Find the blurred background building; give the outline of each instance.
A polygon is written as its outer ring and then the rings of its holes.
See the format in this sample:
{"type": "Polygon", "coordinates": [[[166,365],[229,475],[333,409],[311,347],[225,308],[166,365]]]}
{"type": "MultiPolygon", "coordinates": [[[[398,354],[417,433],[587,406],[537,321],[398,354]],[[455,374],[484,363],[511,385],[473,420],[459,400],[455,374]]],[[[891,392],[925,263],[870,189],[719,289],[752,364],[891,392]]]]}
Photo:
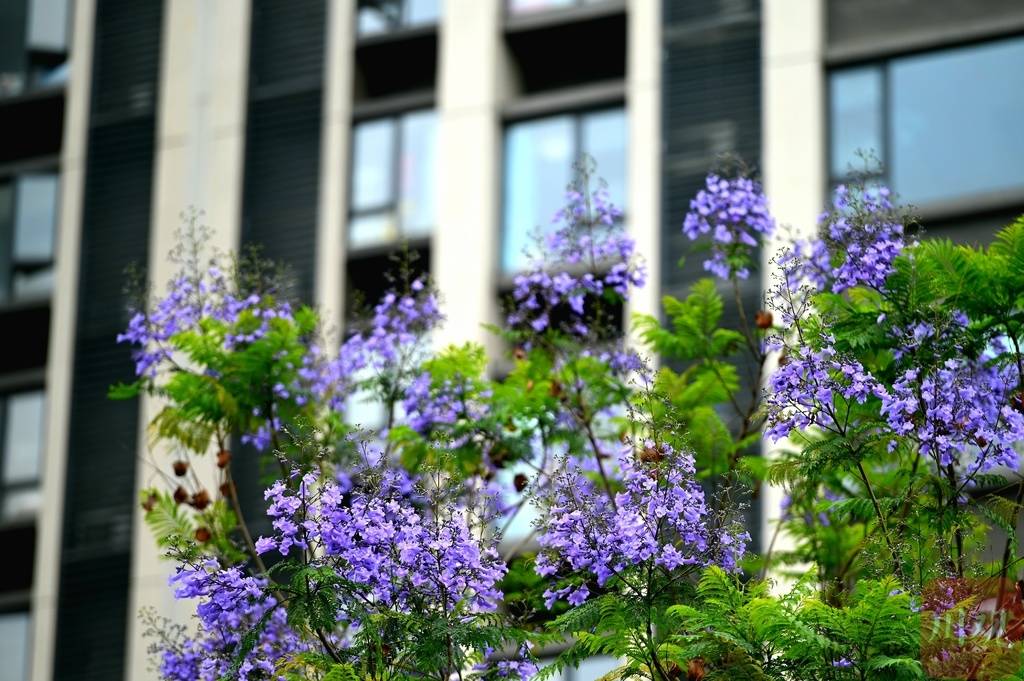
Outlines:
{"type": "MultiPolygon", "coordinates": [[[[802,231],[812,230],[830,188],[849,172],[857,149],[873,150],[881,164],[870,168],[916,205],[933,233],[980,242],[1024,207],[1024,4],[1015,0],[194,0],[0,0],[0,505],[0,681],[151,679],[136,613],[143,604],[173,611],[166,575],[140,518],[135,491],[150,479],[144,428],[153,405],[108,401],[107,386],[132,377],[128,349],[113,342],[127,322],[124,269],[142,263],[159,286],[172,274],[166,259],[183,209],[200,208],[223,250],[253,243],[293,267],[300,297],[320,306],[339,328],[357,289],[371,298],[381,290],[389,253],[406,241],[440,285],[449,319],[439,341],[488,339],[479,322],[496,320],[530,230],[550,222],[579,153],[592,155],[648,260],[652,283],[632,309],[656,313],[661,293],[683,294],[700,264],[675,265],[687,248],[679,229],[689,201],[721,154],[737,154],[761,173],[778,219],[802,231]]],[[[744,295],[756,305],[761,283],[752,279],[744,295]]],[[[764,494],[765,517],[778,507],[776,495],[764,494]]],[[[569,681],[593,679],[599,670],[578,670],[569,681]]]]}

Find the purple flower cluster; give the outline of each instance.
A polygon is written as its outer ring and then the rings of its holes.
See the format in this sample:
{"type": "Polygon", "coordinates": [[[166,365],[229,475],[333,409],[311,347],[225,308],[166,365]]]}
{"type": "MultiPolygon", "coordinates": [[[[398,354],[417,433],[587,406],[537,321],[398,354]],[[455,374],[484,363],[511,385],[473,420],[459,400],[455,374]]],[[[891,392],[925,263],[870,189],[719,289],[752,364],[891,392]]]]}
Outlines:
{"type": "Polygon", "coordinates": [[[788,436],[793,430],[815,426],[835,432],[842,432],[846,425],[846,409],[837,411],[834,401],[837,396],[863,404],[872,395],[881,397],[885,394],[884,387],[856,360],[840,356],[832,346],[833,339],[824,336],[821,349],[792,349],[769,379],[769,389],[765,399],[768,412],[766,435],[776,441],[788,436]]]}
{"type": "Polygon", "coordinates": [[[962,462],[961,455],[972,452],[975,460],[969,467],[969,473],[988,471],[997,466],[1018,467],[1018,455],[1013,445],[1024,441],[1024,415],[1010,404],[1010,400],[1019,388],[1016,369],[1011,367],[986,366],[983,362],[949,359],[936,369],[924,372],[920,367],[908,369],[883,397],[881,412],[897,435],[910,437],[918,442],[922,453],[932,456],[941,466],[962,462]]]}
{"type": "Polygon", "coordinates": [[[565,310],[570,318],[561,329],[579,337],[587,336],[590,330],[585,320],[585,302],[588,297],[599,298],[607,292],[613,292],[622,299],[627,299],[631,288],[644,286],[647,271],[635,256],[635,241],[628,237],[619,222],[622,212],[611,203],[604,187],[588,192],[584,176],[566,194],[567,205],[555,215],[555,221],[562,226],[548,237],[545,246],[545,258],[536,259],[533,270],[515,277],[512,296],[514,309],[506,320],[511,328],[540,334],[553,327],[552,315],[556,308],[565,310]]]}
{"type": "Polygon", "coordinates": [[[479,401],[490,396],[490,391],[484,390],[478,394],[472,382],[467,379],[448,379],[435,385],[430,372],[421,372],[410,384],[406,390],[403,405],[407,424],[418,433],[426,435],[438,427],[453,426],[460,422],[472,422],[483,418],[486,414],[486,405],[479,401]]]}
{"type": "Polygon", "coordinates": [[[840,293],[852,287],[861,286],[884,290],[886,278],[894,271],[894,262],[906,245],[903,223],[890,198],[890,192],[887,187],[865,188],[852,188],[841,185],[835,189],[831,208],[819,217],[820,238],[805,242],[797,242],[788,259],[780,263],[789,270],[787,274],[794,279],[806,280],[818,290],[830,289],[834,293],[840,293]]]}
{"type": "Polygon", "coordinates": [[[715,174],[708,174],[705,186],[690,203],[690,210],[685,217],[682,231],[692,241],[703,235],[711,233],[711,257],[704,261],[704,268],[724,280],[735,276],[742,279],[748,278],[751,259],[751,250],[774,233],[775,223],[768,209],[767,200],[759,184],[749,178],[739,177],[732,179],[723,178],[715,174]]]}
{"type": "Polygon", "coordinates": [[[257,641],[240,665],[237,678],[245,680],[275,678],[278,663],[307,648],[287,623],[287,613],[267,591],[265,580],[244,575],[238,567],[222,568],[216,560],[208,560],[198,565],[183,568],[170,579],[178,599],[200,599],[196,611],[200,624],[200,635],[178,645],[165,647],[160,654],[160,673],[162,678],[177,681],[216,681],[229,672],[244,636],[254,628],[259,627],[257,641]]]}
{"type": "Polygon", "coordinates": [[[375,470],[359,475],[361,482],[349,490],[349,482],[320,481],[315,474],[306,474],[294,492],[281,481],[266,491],[276,535],[258,539],[257,550],[262,553],[274,550],[285,556],[295,548],[306,551],[311,564],[329,567],[361,590],[361,599],[348,599],[354,610],[338,613],[339,621],[357,618],[368,601],[385,610],[407,611],[428,609],[446,613],[493,612],[502,596],[496,585],[507,569],[492,545],[484,538],[483,522],[478,527],[472,510],[451,502],[437,503],[409,494],[408,479],[390,469],[377,478],[375,470]]]}
{"type": "Polygon", "coordinates": [[[182,274],[170,282],[167,295],[155,301],[149,312],[135,311],[125,332],[117,335],[117,341],[134,344],[133,358],[136,363],[136,376],[155,378],[162,364],[173,358],[172,339],[176,334],[197,328],[201,319],[208,318],[220,322],[227,327],[222,341],[226,350],[240,345],[254,342],[266,335],[272,318],[292,319],[292,310],[287,302],[278,303],[255,294],[244,295],[235,290],[220,267],[212,265],[201,276],[193,277],[182,274]]]}
{"type": "Polygon", "coordinates": [[[443,321],[436,295],[421,277],[411,282],[408,292],[401,294],[395,291],[388,292],[374,308],[372,319],[368,328],[349,337],[342,346],[339,357],[346,364],[345,371],[349,374],[366,366],[378,372],[388,370],[408,358],[409,354],[419,348],[418,342],[433,329],[443,321]]]}
{"type": "MultiPolygon", "coordinates": [[[[624,574],[634,567],[644,564],[658,566],[669,572],[685,566],[705,566],[717,564],[729,571],[735,571],[750,536],[738,529],[710,530],[703,491],[695,479],[694,460],[688,453],[674,451],[669,445],[648,442],[639,454],[629,445],[617,457],[623,489],[611,498],[577,465],[569,463],[555,475],[546,499],[547,513],[539,522],[538,540],[542,549],[536,560],[536,572],[542,576],[555,576],[566,568],[575,573],[590,573],[601,586],[614,576],[621,576],[628,586],[629,580],[624,574]]],[[[548,608],[561,598],[578,606],[589,597],[589,588],[585,584],[546,590],[548,608]]]]}

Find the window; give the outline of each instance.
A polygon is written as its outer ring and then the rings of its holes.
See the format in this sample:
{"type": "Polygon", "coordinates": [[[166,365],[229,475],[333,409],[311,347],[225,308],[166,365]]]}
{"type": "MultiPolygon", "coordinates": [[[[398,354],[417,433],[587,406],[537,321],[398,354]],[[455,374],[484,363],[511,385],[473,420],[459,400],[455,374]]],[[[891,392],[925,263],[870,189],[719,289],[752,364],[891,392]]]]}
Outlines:
{"type": "MultiPolygon", "coordinates": [[[[972,200],[989,195],[1024,193],[1024,166],[1018,161],[1024,154],[1024,136],[1020,131],[1019,112],[1024,109],[1024,36],[896,58],[884,62],[835,70],[829,77],[830,137],[830,169],[833,181],[842,181],[851,170],[864,170],[864,164],[853,156],[857,150],[872,152],[880,159],[887,181],[904,201],[920,205],[949,200],[972,200]]],[[[869,164],[867,171],[881,170],[869,164]]]]}
{"type": "Polygon", "coordinates": [[[358,0],[357,30],[360,36],[374,35],[411,27],[434,24],[438,21],[440,0],[358,0]]]}
{"type": "Polygon", "coordinates": [[[348,245],[352,250],[390,244],[401,238],[427,237],[431,233],[435,219],[436,127],[435,113],[431,111],[415,111],[398,117],[372,120],[356,124],[353,133],[351,210],[348,234],[348,245]]]}
{"type": "Polygon", "coordinates": [[[2,446],[0,453],[0,522],[19,520],[35,514],[39,506],[39,489],[45,422],[45,397],[42,389],[11,393],[0,397],[0,430],[2,446]]]}
{"type": "Polygon", "coordinates": [[[4,272],[0,280],[0,300],[44,297],[50,294],[52,287],[54,240],[57,218],[59,180],[56,173],[26,173],[5,181],[0,179],[0,271],[4,272]]]}
{"type": "Polygon", "coordinates": [[[56,85],[65,82],[67,75],[67,38],[69,23],[68,0],[15,0],[0,3],[0,98],[16,96],[28,91],[56,85]]]}
{"type": "Polygon", "coordinates": [[[30,616],[28,612],[2,612],[0,616],[0,659],[3,663],[0,667],[0,681],[28,681],[28,660],[30,649],[30,616]]]}
{"type": "Polygon", "coordinates": [[[528,261],[523,251],[531,246],[531,238],[537,231],[550,228],[553,217],[564,202],[565,189],[572,180],[573,164],[582,154],[588,154],[596,161],[596,176],[607,181],[611,201],[624,210],[626,206],[626,119],[624,108],[616,108],[576,114],[567,114],[515,123],[508,127],[505,134],[503,227],[501,265],[503,273],[510,274],[524,268],[528,261]]]}
{"type": "Polygon", "coordinates": [[[562,8],[583,5],[597,4],[607,0],[507,0],[508,11],[512,14],[525,14],[562,8]]]}

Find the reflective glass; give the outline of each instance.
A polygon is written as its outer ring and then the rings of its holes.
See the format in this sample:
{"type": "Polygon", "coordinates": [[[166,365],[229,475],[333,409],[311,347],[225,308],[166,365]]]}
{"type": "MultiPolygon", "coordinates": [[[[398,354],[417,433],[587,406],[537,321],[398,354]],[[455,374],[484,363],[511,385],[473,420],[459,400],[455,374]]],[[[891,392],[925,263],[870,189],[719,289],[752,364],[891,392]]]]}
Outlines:
{"type": "Polygon", "coordinates": [[[45,397],[42,391],[27,392],[10,394],[4,400],[4,421],[3,482],[8,484],[38,480],[44,436],[44,414],[45,397]]]}
{"type": "Polygon", "coordinates": [[[852,171],[880,171],[878,162],[865,167],[865,161],[857,154],[863,154],[878,161],[884,158],[883,139],[883,79],[881,66],[868,66],[834,72],[829,79],[829,97],[831,136],[830,153],[832,178],[846,177],[852,171]]]}
{"type": "Polygon", "coordinates": [[[439,16],[439,4],[438,0],[407,0],[406,13],[406,22],[410,25],[416,25],[436,23],[439,16]]]}
{"type": "Polygon", "coordinates": [[[17,189],[15,204],[14,245],[14,260],[18,262],[45,262],[53,259],[53,246],[57,212],[59,177],[55,174],[28,174],[18,177],[16,185],[17,189]]]}
{"type": "Polygon", "coordinates": [[[357,211],[370,209],[392,202],[393,196],[395,127],[393,119],[384,119],[357,124],[353,131],[353,184],[352,209],[357,211]]]}
{"type": "Polygon", "coordinates": [[[348,244],[350,248],[355,249],[377,246],[395,241],[399,236],[398,223],[392,210],[383,212],[350,217],[348,244]]]}
{"type": "Polygon", "coordinates": [[[30,614],[26,612],[15,612],[11,613],[0,613],[0,674],[0,681],[25,681],[28,677],[28,655],[30,648],[30,614]]]}
{"type": "Polygon", "coordinates": [[[626,210],[626,176],[627,168],[626,157],[627,135],[626,115],[623,108],[586,114],[582,120],[582,137],[583,151],[591,156],[596,163],[596,177],[606,181],[612,202],[622,210],[626,210]]]}
{"type": "Polygon", "coordinates": [[[589,658],[581,662],[577,668],[569,670],[568,677],[569,681],[596,681],[621,665],[621,661],[611,656],[602,655],[589,658]]]}
{"type": "Polygon", "coordinates": [[[510,125],[506,132],[504,166],[504,206],[502,246],[502,268],[507,274],[522,269],[528,261],[523,252],[526,247],[534,248],[530,236],[538,231],[550,229],[552,219],[563,202],[565,190],[570,181],[575,153],[574,144],[574,120],[572,116],[565,115],[510,125]]]}
{"type": "Polygon", "coordinates": [[[12,297],[17,299],[36,298],[42,298],[50,295],[53,290],[54,271],[51,265],[41,267],[35,267],[23,270],[17,270],[13,273],[11,287],[12,297]]]}
{"type": "Polygon", "coordinates": [[[566,7],[576,4],[576,0],[509,0],[508,4],[510,13],[528,13],[566,7]]]}
{"type": "Polygon", "coordinates": [[[9,248],[9,243],[12,237],[14,188],[11,182],[0,181],[0,300],[6,299],[9,294],[11,255],[9,248]]]}
{"type": "Polygon", "coordinates": [[[436,116],[432,110],[407,114],[401,121],[401,136],[402,146],[400,164],[400,212],[403,232],[407,236],[416,236],[429,234],[435,223],[436,176],[437,171],[436,116]]]}
{"type": "Polygon", "coordinates": [[[68,14],[68,0],[30,0],[29,5],[28,36],[28,45],[34,49],[52,52],[66,52],[67,44],[68,14]]]}
{"type": "Polygon", "coordinates": [[[368,35],[385,32],[400,24],[402,7],[400,0],[359,0],[357,19],[357,30],[360,35],[368,35]]]}
{"type": "MultiPolygon", "coordinates": [[[[2,496],[3,502],[0,512],[0,519],[7,521],[23,519],[36,515],[39,511],[41,506],[41,490],[37,487],[30,488],[17,488],[5,491],[2,496]]],[[[2,681],[2,673],[0,673],[0,681],[2,681]]]]}
{"type": "Polygon", "coordinates": [[[1015,38],[983,44],[902,58],[891,63],[889,91],[891,102],[891,176],[893,185],[903,200],[917,204],[1024,188],[1024,134],[1021,130],[1021,113],[1024,109],[1024,39],[1015,38]]]}

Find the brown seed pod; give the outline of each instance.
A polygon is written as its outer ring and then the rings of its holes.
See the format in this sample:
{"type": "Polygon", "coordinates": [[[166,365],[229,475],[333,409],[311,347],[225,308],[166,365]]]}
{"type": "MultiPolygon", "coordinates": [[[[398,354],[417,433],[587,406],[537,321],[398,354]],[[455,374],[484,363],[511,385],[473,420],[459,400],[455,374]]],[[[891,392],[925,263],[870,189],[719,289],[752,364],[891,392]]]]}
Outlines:
{"type": "Polygon", "coordinates": [[[197,542],[204,543],[208,542],[211,538],[211,534],[210,530],[204,527],[200,527],[196,529],[194,535],[197,542]]]}
{"type": "Polygon", "coordinates": [[[641,453],[640,456],[641,461],[649,463],[656,463],[662,461],[664,458],[664,454],[657,448],[653,446],[646,447],[641,453]]]}
{"type": "Polygon", "coordinates": [[[232,456],[230,451],[226,450],[221,450],[217,456],[217,466],[222,469],[227,467],[231,460],[232,456]]]}
{"type": "Polygon", "coordinates": [[[189,496],[186,490],[182,487],[178,486],[175,490],[173,494],[173,498],[176,503],[179,504],[185,503],[188,500],[189,496]]]}
{"type": "Polygon", "coordinates": [[[219,491],[222,497],[231,497],[231,485],[227,482],[223,482],[219,487],[219,491]]]}
{"type": "Polygon", "coordinates": [[[522,493],[528,485],[528,479],[526,475],[522,473],[517,473],[514,478],[514,485],[515,489],[518,493],[522,493]]]}
{"type": "Polygon", "coordinates": [[[521,361],[527,359],[527,354],[525,350],[520,347],[516,347],[513,353],[515,359],[521,361]]]}
{"type": "Polygon", "coordinates": [[[150,493],[147,497],[142,503],[142,508],[147,512],[152,511],[155,507],[158,501],[158,496],[154,493],[150,493]]]}
{"type": "Polygon", "coordinates": [[[552,380],[549,392],[552,397],[558,398],[562,395],[563,391],[562,386],[560,382],[556,380],[552,380]]]}
{"type": "Polygon", "coordinates": [[[192,495],[191,505],[198,510],[203,511],[210,503],[210,498],[208,493],[204,488],[192,495]]]}
{"type": "Polygon", "coordinates": [[[172,465],[173,470],[176,476],[181,477],[187,473],[189,465],[187,461],[181,460],[176,460],[172,465]]]}
{"type": "Polygon", "coordinates": [[[755,325],[760,329],[765,330],[771,328],[773,325],[773,316],[770,311],[758,310],[755,314],[755,325]]]}
{"type": "Polygon", "coordinates": [[[687,667],[687,681],[702,681],[706,675],[705,665],[703,659],[699,657],[690,660],[687,667]]]}

